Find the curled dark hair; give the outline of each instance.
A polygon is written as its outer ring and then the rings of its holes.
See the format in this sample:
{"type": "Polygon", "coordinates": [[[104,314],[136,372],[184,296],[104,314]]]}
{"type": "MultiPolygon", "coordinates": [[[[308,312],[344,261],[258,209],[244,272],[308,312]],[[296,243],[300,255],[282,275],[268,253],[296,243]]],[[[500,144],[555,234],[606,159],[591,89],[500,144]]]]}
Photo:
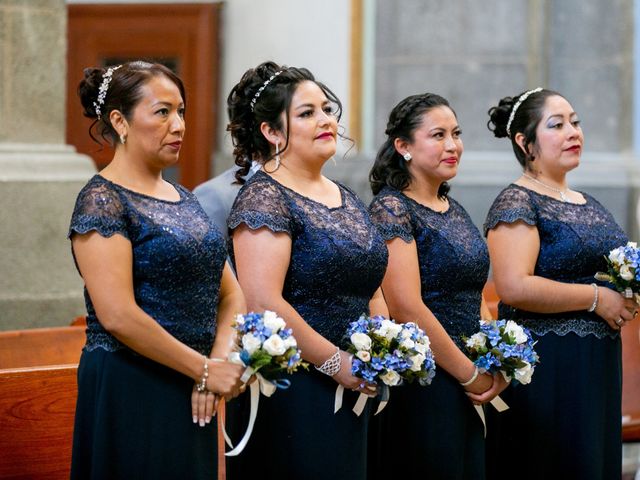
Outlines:
{"type": "Polygon", "coordinates": [[[227,99],[229,122],[227,129],[231,134],[234,148],[233,153],[236,164],[240,167],[236,173],[237,183],[244,183],[243,177],[249,172],[252,161],[264,163],[272,158],[271,145],[260,131],[260,125],[265,122],[274,129],[286,134],[285,146],[279,151],[285,151],[289,144],[288,114],[284,116],[287,125],[283,125],[282,113],[289,111],[292,98],[298,85],[305,81],[312,81],[321,89],[329,101],[334,104],[338,121],[342,112],[342,104],[333,92],[321,82],[317,81],[308,69],[282,66],[271,61],[267,61],[245,72],[241,79],[232,89],[227,99]],[[267,86],[262,90],[252,109],[251,102],[260,88],[277,72],[281,72],[268,82],[267,86]]]}
{"type": "Polygon", "coordinates": [[[528,162],[533,161],[535,156],[536,136],[536,129],[541,120],[544,107],[547,98],[553,96],[563,96],[556,92],[545,88],[540,91],[530,94],[518,107],[510,127],[511,137],[507,131],[508,120],[515,104],[525,92],[513,97],[505,97],[500,100],[497,106],[490,108],[488,112],[490,118],[487,125],[497,138],[510,137],[515,156],[523,168],[527,169],[528,162]],[[524,150],[515,142],[516,133],[522,133],[524,137],[524,150]],[[529,146],[533,147],[530,151],[529,146]]]}
{"type": "MultiPolygon", "coordinates": [[[[397,151],[394,144],[397,138],[412,143],[414,139],[414,133],[421,126],[424,114],[435,107],[446,106],[456,115],[446,99],[436,94],[424,93],[407,97],[397,104],[391,111],[385,132],[387,137],[378,151],[374,164],[369,175],[370,186],[374,195],[378,193],[385,185],[400,191],[405,189],[411,184],[411,175],[407,167],[407,163],[397,151]]],[[[438,197],[445,198],[448,194],[450,188],[446,181],[439,186],[438,197]]]]}
{"type": "Polygon", "coordinates": [[[103,81],[104,75],[107,71],[107,67],[91,67],[84,69],[84,76],[77,89],[83,108],[83,115],[94,120],[89,129],[89,134],[94,141],[101,144],[94,132],[106,142],[113,145],[117,142],[118,136],[109,119],[110,111],[119,110],[129,122],[130,121],[133,110],[142,97],[142,88],[151,78],[163,75],[173,82],[179,90],[186,109],[186,97],[183,82],[177,75],[164,65],[142,61],[133,61],[122,64],[120,68],[114,69],[104,99],[104,103],[100,106],[101,114],[99,119],[94,102],[97,102],[100,87],[103,81]]]}

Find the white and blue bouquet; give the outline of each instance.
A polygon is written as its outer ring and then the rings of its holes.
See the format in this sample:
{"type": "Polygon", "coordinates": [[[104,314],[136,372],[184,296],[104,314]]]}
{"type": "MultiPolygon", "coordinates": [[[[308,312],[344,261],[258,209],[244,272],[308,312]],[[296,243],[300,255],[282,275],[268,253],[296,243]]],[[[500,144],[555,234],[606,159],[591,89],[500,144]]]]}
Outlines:
{"type": "Polygon", "coordinates": [[[404,323],[400,324],[380,316],[370,317],[361,316],[357,321],[351,323],[348,330],[349,344],[347,350],[355,356],[352,362],[352,374],[370,383],[377,384],[382,383],[389,386],[400,385],[403,381],[412,382],[416,380],[422,385],[430,384],[435,375],[435,364],[428,337],[415,323],[404,323]]]}
{"type": "MultiPolygon", "coordinates": [[[[379,389],[380,403],[376,415],[384,408],[389,398],[388,387],[400,385],[405,381],[409,383],[416,381],[421,385],[429,385],[435,375],[435,363],[428,336],[415,323],[406,323],[400,324],[380,316],[369,317],[361,316],[358,320],[350,324],[347,332],[348,342],[347,351],[353,354],[351,373],[365,382],[377,385],[379,389]]],[[[361,394],[353,410],[358,416],[362,411],[367,398],[366,394],[361,394]]],[[[336,411],[341,406],[341,401],[336,401],[336,411]]]]}
{"type": "Polygon", "coordinates": [[[245,315],[236,314],[234,328],[238,331],[239,341],[239,350],[231,354],[230,360],[250,368],[253,374],[258,372],[268,380],[277,380],[284,372],[293,373],[299,368],[308,368],[308,364],[301,359],[301,352],[297,347],[297,343],[291,328],[286,328],[286,322],[274,312],[266,310],[263,314],[251,312],[245,315]]]}
{"type": "Polygon", "coordinates": [[[270,397],[278,388],[285,389],[290,386],[290,380],[281,378],[284,373],[293,373],[299,368],[308,369],[308,363],[303,361],[291,328],[287,328],[284,320],[272,311],[266,311],[262,314],[252,312],[245,315],[236,314],[234,326],[238,333],[238,343],[235,350],[229,356],[230,361],[247,367],[241,379],[245,383],[255,376],[255,381],[250,386],[250,410],[248,427],[239,444],[234,448],[223,424],[223,432],[226,443],[233,449],[224,455],[229,456],[236,456],[240,454],[248,443],[257,417],[260,394],[270,397]]]}
{"type": "Polygon", "coordinates": [[[607,272],[599,272],[594,275],[597,280],[606,281],[612,283],[619,292],[623,293],[626,298],[632,298],[636,295],[640,294],[640,268],[638,268],[640,263],[640,251],[635,242],[628,242],[626,245],[613,249],[605,259],[607,263],[607,272]]]}
{"type": "Polygon", "coordinates": [[[463,337],[469,357],[478,368],[481,373],[487,372],[491,374],[501,372],[507,381],[514,380],[522,384],[530,383],[536,365],[540,360],[534,348],[535,343],[528,329],[511,320],[480,320],[480,331],[469,337],[463,337]]]}

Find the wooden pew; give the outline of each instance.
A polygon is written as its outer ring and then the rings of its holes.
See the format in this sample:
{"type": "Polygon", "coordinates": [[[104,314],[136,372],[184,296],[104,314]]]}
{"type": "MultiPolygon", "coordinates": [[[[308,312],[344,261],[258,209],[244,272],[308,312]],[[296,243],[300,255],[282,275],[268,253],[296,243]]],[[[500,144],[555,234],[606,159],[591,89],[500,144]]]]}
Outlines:
{"type": "Polygon", "coordinates": [[[85,328],[80,326],[74,327],[58,327],[8,331],[0,332],[0,369],[35,367],[54,365],[74,364],[78,363],[85,340],[85,328]]]}

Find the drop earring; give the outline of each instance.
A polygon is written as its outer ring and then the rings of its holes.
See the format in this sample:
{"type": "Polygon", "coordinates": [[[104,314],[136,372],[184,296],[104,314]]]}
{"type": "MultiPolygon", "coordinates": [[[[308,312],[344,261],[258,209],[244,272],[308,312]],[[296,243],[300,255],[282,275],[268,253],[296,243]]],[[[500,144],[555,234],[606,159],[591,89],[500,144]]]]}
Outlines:
{"type": "Polygon", "coordinates": [[[119,136],[120,142],[123,146],[126,142],[126,136],[123,134],[122,134],[119,136]]]}
{"type": "Polygon", "coordinates": [[[275,167],[274,171],[275,171],[279,168],[281,160],[279,154],[280,153],[279,146],[279,141],[276,142],[275,163],[275,167]]]}

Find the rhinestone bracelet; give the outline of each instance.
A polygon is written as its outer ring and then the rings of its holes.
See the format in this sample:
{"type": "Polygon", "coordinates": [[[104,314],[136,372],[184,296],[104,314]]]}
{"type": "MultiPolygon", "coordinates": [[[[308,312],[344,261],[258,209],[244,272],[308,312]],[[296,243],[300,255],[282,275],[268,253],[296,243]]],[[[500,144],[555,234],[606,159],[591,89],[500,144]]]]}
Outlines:
{"type": "Polygon", "coordinates": [[[329,376],[333,376],[339,372],[341,367],[341,361],[340,350],[341,349],[337,348],[335,353],[331,356],[321,365],[314,367],[319,371],[329,376]]]}
{"type": "Polygon", "coordinates": [[[593,302],[591,306],[587,311],[590,312],[594,312],[598,304],[599,296],[599,292],[598,285],[592,282],[591,286],[593,287],[594,291],[594,298],[593,302]]]}

